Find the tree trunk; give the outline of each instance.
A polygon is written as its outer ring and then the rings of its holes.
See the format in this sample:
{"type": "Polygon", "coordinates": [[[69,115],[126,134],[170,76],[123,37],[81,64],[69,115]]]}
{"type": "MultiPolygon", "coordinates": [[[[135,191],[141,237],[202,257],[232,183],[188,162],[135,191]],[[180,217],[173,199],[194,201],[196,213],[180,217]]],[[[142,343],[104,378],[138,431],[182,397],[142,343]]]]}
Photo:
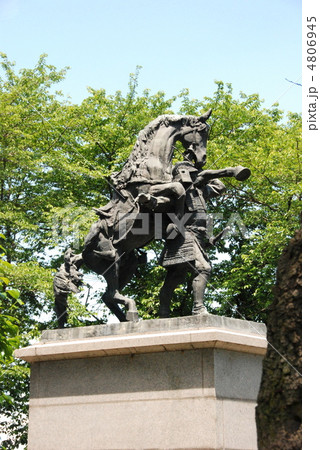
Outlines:
{"type": "Polygon", "coordinates": [[[256,412],[256,417],[258,437],[258,450],[298,450],[302,448],[301,414],[302,390],[301,382],[302,354],[302,251],[301,230],[298,230],[279,260],[276,285],[274,289],[274,301],[271,306],[267,326],[268,349],[263,365],[263,372],[256,412]]]}

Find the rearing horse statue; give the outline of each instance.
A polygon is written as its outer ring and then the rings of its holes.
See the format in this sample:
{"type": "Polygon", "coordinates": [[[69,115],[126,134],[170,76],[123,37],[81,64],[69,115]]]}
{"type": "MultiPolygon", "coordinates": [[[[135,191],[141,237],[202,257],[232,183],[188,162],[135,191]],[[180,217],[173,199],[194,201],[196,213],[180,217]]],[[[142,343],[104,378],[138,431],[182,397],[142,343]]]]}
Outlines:
{"type": "Polygon", "coordinates": [[[173,212],[180,218],[184,212],[185,190],[181,183],[172,181],[172,163],[175,142],[180,141],[185,149],[185,154],[200,170],[206,162],[206,147],[209,127],[206,122],[210,116],[211,110],[199,117],[181,115],[162,115],[147,125],[139,134],[135,145],[131,154],[120,172],[113,174],[112,179],[114,189],[112,198],[107,205],[96,210],[100,220],[93,224],[85,240],[82,255],[75,255],[69,250],[64,263],[56,275],[54,280],[55,308],[58,318],[59,327],[63,327],[67,319],[67,295],[71,292],[76,292],[80,277],[78,270],[83,263],[90,269],[104,277],[107,282],[107,288],[102,297],[104,302],[120,321],[138,321],[138,312],[134,300],[122,295],[121,290],[131,279],[139,263],[143,263],[143,256],[137,250],[142,248],[154,239],[154,227],[150,225],[156,212],[173,212]],[[150,221],[147,231],[138,234],[134,231],[140,213],[150,214],[150,221]],[[126,314],[118,305],[125,305],[126,314]]]}

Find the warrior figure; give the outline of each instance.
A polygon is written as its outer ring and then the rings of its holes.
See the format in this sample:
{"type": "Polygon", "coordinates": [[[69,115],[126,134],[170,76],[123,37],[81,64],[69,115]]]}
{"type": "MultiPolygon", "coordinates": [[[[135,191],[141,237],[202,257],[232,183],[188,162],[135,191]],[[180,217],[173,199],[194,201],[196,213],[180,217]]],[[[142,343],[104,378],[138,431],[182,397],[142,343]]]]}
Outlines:
{"type": "Polygon", "coordinates": [[[235,168],[229,168],[222,170],[198,170],[189,159],[175,165],[173,170],[174,180],[183,184],[186,193],[185,200],[185,211],[183,228],[173,224],[168,225],[165,247],[162,254],[161,263],[167,270],[166,278],[160,293],[160,318],[167,318],[170,314],[170,303],[174,291],[179,284],[183,283],[188,272],[192,272],[193,306],[192,313],[196,315],[208,313],[203,302],[205,289],[211,273],[211,264],[205,249],[214,244],[228,231],[225,229],[215,237],[209,237],[207,231],[206,200],[220,195],[226,190],[225,185],[216,177],[220,176],[227,177],[232,176],[241,181],[251,176],[249,169],[239,166],[235,168]]]}

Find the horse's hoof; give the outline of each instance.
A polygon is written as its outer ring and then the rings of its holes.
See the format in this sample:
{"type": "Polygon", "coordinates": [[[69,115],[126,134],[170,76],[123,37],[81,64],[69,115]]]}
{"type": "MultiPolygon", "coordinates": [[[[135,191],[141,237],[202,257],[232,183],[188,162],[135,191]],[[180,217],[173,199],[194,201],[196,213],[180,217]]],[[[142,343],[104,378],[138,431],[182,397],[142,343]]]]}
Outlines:
{"type": "Polygon", "coordinates": [[[139,204],[148,208],[152,210],[157,206],[157,198],[149,194],[142,193],[138,195],[137,200],[139,204]]]}
{"type": "Polygon", "coordinates": [[[139,204],[143,204],[147,203],[151,200],[151,196],[150,194],[140,193],[137,198],[137,200],[139,204]]]}
{"type": "Polygon", "coordinates": [[[133,312],[131,311],[127,311],[126,314],[126,320],[130,322],[138,322],[139,320],[139,316],[137,311],[133,312]]]}

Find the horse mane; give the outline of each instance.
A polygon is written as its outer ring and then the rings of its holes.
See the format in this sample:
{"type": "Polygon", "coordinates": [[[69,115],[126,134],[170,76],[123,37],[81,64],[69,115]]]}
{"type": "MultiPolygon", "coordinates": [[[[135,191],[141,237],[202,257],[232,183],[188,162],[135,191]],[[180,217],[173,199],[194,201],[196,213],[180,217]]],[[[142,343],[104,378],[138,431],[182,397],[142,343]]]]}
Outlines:
{"type": "Polygon", "coordinates": [[[148,141],[150,137],[152,138],[155,131],[162,125],[168,126],[177,124],[181,121],[181,125],[186,126],[195,127],[203,123],[200,121],[199,117],[195,116],[185,115],[179,115],[167,114],[165,115],[161,115],[152,121],[147,125],[146,125],[144,129],[140,131],[135,145],[133,151],[139,143],[148,141]]]}
{"type": "Polygon", "coordinates": [[[187,126],[192,128],[203,127],[204,123],[197,116],[185,115],[166,114],[159,116],[144,127],[144,129],[139,132],[137,139],[132,151],[120,172],[117,172],[112,178],[113,183],[120,186],[128,181],[134,173],[137,167],[137,162],[140,166],[149,156],[149,146],[159,128],[163,125],[167,127],[176,125],[187,126]]]}

